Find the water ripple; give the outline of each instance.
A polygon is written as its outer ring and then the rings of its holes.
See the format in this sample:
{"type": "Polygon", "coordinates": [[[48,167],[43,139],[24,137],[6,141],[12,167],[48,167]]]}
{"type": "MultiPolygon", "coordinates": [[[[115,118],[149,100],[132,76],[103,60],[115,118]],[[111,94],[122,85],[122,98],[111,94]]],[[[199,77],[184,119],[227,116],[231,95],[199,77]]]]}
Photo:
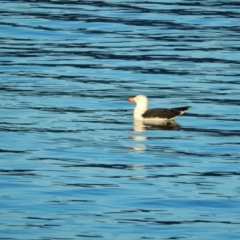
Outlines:
{"type": "Polygon", "coordinates": [[[0,100],[1,107],[0,134],[2,140],[0,151],[2,157],[0,173],[1,190],[0,201],[2,208],[0,219],[1,239],[21,240],[30,239],[122,239],[239,239],[239,215],[237,211],[240,196],[239,179],[239,107],[240,103],[239,56],[240,33],[239,29],[240,5],[237,1],[110,1],[47,1],[1,1],[0,100]],[[173,124],[163,126],[135,124],[132,118],[133,106],[127,102],[128,97],[143,93],[149,97],[151,107],[191,106],[190,110],[173,124]]]}

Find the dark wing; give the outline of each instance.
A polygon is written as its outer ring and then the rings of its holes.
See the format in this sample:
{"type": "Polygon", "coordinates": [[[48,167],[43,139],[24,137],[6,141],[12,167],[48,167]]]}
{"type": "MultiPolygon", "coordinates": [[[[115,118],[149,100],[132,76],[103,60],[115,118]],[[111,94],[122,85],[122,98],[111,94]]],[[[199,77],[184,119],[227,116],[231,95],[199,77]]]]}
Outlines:
{"type": "Polygon", "coordinates": [[[173,108],[169,109],[159,108],[151,109],[147,110],[144,114],[141,115],[145,118],[156,118],[167,119],[171,119],[182,114],[190,108],[188,107],[181,107],[179,108],[173,108]]]}

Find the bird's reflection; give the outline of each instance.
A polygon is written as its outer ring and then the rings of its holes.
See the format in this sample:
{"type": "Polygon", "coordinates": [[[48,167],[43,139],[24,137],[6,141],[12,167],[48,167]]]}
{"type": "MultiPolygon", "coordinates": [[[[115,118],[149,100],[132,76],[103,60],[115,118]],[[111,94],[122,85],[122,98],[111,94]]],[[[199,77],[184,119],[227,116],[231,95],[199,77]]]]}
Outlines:
{"type": "Polygon", "coordinates": [[[134,120],[133,126],[134,128],[132,129],[136,132],[145,132],[147,129],[146,125],[142,122],[144,121],[134,120]]]}
{"type": "Polygon", "coordinates": [[[144,121],[134,120],[134,131],[137,132],[144,132],[151,129],[154,130],[180,130],[180,126],[174,121],[164,121],[160,122],[152,121],[144,121]]]}
{"type": "Polygon", "coordinates": [[[133,127],[134,132],[138,134],[139,135],[132,136],[132,139],[137,142],[132,148],[134,151],[141,152],[145,151],[147,148],[143,141],[148,140],[147,139],[147,136],[144,134],[142,134],[148,130],[180,130],[180,126],[174,121],[164,121],[160,122],[152,121],[144,121],[134,120],[133,127]],[[142,141],[141,143],[138,142],[142,141]]]}

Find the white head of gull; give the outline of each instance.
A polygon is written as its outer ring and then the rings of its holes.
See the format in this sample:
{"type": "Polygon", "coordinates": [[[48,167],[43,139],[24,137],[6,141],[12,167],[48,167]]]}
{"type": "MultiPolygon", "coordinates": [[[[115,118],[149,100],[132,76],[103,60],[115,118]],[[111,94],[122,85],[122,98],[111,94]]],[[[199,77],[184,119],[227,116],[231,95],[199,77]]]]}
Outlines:
{"type": "Polygon", "coordinates": [[[148,107],[148,98],[144,95],[137,95],[137,96],[133,98],[129,98],[128,101],[130,102],[134,102],[136,103],[136,107],[135,107],[133,115],[134,115],[134,119],[137,120],[143,120],[143,116],[142,115],[147,111],[148,107]]]}
{"type": "Polygon", "coordinates": [[[130,98],[127,100],[130,102],[135,102],[136,106],[133,113],[134,117],[134,120],[153,121],[170,121],[174,119],[176,117],[186,112],[189,108],[188,106],[184,107],[170,108],[171,109],[161,108],[148,109],[148,98],[144,95],[137,95],[136,97],[130,98]]]}

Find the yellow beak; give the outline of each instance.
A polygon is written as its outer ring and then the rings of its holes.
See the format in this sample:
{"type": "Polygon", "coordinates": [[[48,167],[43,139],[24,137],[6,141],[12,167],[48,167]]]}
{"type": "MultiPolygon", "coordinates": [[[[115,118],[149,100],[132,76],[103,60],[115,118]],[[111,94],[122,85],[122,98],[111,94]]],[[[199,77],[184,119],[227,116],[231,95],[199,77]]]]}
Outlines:
{"type": "Polygon", "coordinates": [[[130,98],[129,97],[128,102],[135,102],[135,99],[134,98],[130,98]]]}

